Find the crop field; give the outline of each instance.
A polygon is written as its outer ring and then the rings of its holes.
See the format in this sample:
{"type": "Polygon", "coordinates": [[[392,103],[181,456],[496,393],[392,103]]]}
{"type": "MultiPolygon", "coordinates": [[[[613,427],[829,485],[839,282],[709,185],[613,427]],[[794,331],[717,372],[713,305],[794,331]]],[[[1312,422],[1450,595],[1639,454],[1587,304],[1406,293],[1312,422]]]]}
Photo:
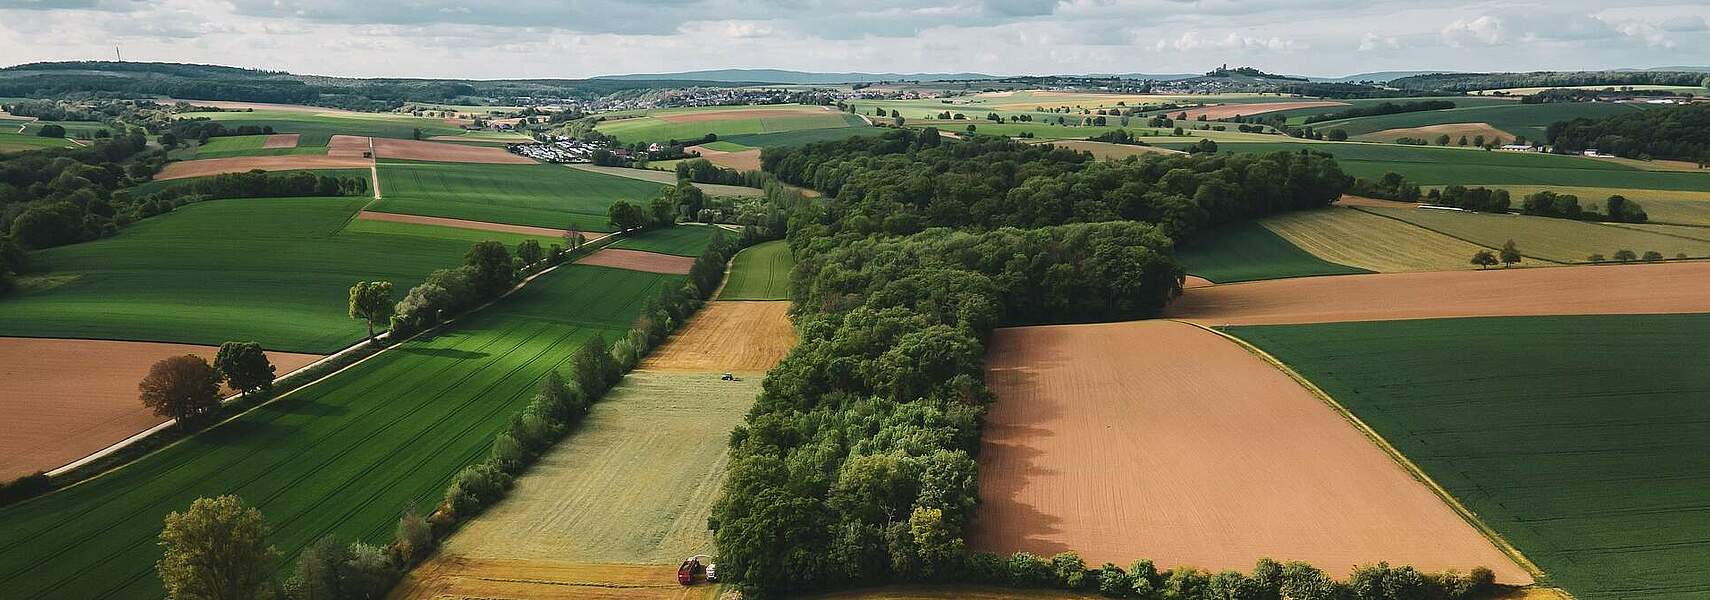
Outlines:
{"type": "Polygon", "coordinates": [[[202,177],[230,173],[241,173],[254,170],[273,171],[318,170],[365,168],[373,164],[369,158],[324,155],[311,153],[318,148],[302,147],[289,149],[294,152],[281,154],[252,156],[240,155],[171,162],[154,177],[156,181],[202,177]]]}
{"type": "Polygon", "coordinates": [[[1285,110],[1267,114],[1267,117],[1282,116],[1286,118],[1289,125],[1297,127],[1305,125],[1304,120],[1311,115],[1330,114],[1351,108],[1364,108],[1371,107],[1384,103],[1390,103],[1432,100],[1446,100],[1456,103],[1457,108],[1468,108],[1482,106],[1507,106],[1519,104],[1516,99],[1496,97],[1454,96],[1423,96],[1419,97],[1352,99],[1340,99],[1348,105],[1285,110]]]}
{"type": "Polygon", "coordinates": [[[340,134],[358,136],[403,139],[412,139],[416,129],[420,129],[423,136],[463,135],[463,129],[442,119],[412,117],[405,115],[348,112],[310,107],[260,108],[250,112],[204,112],[186,113],[191,118],[205,118],[221,122],[229,128],[250,125],[273,128],[277,133],[301,133],[299,146],[326,146],[332,136],[340,134]]]}
{"type": "Polygon", "coordinates": [[[395,600],[504,599],[555,600],[714,600],[722,588],[716,585],[683,586],[676,581],[674,565],[600,564],[546,560],[504,559],[481,559],[440,555],[408,573],[388,597],[395,600]]]}
{"type": "Polygon", "coordinates": [[[1321,400],[1264,360],[1215,333],[1185,323],[1152,320],[1125,323],[1007,328],[994,332],[986,374],[995,398],[985,425],[979,461],[981,500],[968,540],[972,549],[1004,553],[1024,550],[1046,556],[1073,549],[1090,564],[1150,558],[1162,568],[1191,565],[1212,570],[1248,568],[1260,557],[1306,561],[1342,577],[1355,565],[1383,561],[1434,571],[1487,566],[1505,583],[1530,584],[1531,578],[1436,495],[1321,400]]]}
{"type": "Polygon", "coordinates": [[[1329,262],[1298,247],[1256,222],[1241,222],[1204,233],[1198,238],[1177,248],[1176,257],[1189,273],[1219,283],[1320,275],[1336,275],[1370,272],[1365,269],[1329,262]]]}
{"type": "Polygon", "coordinates": [[[597,126],[597,130],[627,142],[664,142],[670,140],[694,140],[712,132],[722,138],[726,136],[861,126],[866,123],[854,115],[816,106],[788,105],[719,107],[703,109],[675,109],[651,112],[646,116],[606,121],[597,126]]]}
{"type": "Polygon", "coordinates": [[[280,155],[319,154],[325,155],[326,151],[325,147],[298,147],[292,134],[277,135],[227,136],[210,138],[207,142],[194,148],[190,157],[195,159],[224,158],[244,156],[276,156],[280,155]],[[289,144],[285,144],[280,138],[293,138],[289,144]]]}
{"type": "MultiPolygon", "coordinates": [[[[665,161],[672,163],[667,171],[659,162],[650,163],[650,168],[637,168],[580,164],[565,165],[570,168],[588,172],[648,181],[665,185],[676,185],[678,181],[674,170],[676,161],[665,161]]],[[[757,197],[763,194],[763,189],[730,185],[702,183],[696,182],[694,185],[710,196],[726,196],[757,197]]]]}
{"type": "Polygon", "coordinates": [[[1387,129],[1355,136],[1356,141],[1393,142],[1403,138],[1434,140],[1443,135],[1448,135],[1452,143],[1458,143],[1459,138],[1466,137],[1470,143],[1475,142],[1481,137],[1488,142],[1499,141],[1503,143],[1512,143],[1516,138],[1516,134],[1497,129],[1489,124],[1482,123],[1455,123],[1408,128],[1387,129]]]}
{"type": "Polygon", "coordinates": [[[638,203],[657,195],[664,187],[654,183],[549,165],[491,165],[401,162],[383,162],[378,166],[383,185],[383,200],[369,208],[375,211],[565,229],[573,224],[585,231],[611,231],[607,211],[612,204],[620,200],[638,203]]]}
{"type": "Polygon", "coordinates": [[[790,298],[789,280],[794,261],[790,248],[784,240],[776,240],[748,247],[735,255],[727,280],[718,296],[719,300],[786,300],[790,298]]]}
{"type": "Polygon", "coordinates": [[[1353,136],[1384,130],[1456,123],[1487,123],[1498,129],[1535,140],[1542,140],[1545,127],[1554,122],[1583,117],[1598,118],[1644,110],[1642,105],[1609,103],[1605,102],[1530,104],[1510,103],[1503,105],[1461,106],[1457,98],[1457,107],[1450,109],[1390,114],[1315,123],[1310,126],[1320,130],[1343,129],[1353,136]]]}
{"type": "Polygon", "coordinates": [[[860,126],[849,126],[798,130],[792,131],[721,136],[720,141],[728,142],[750,148],[764,148],[794,146],[817,142],[841,140],[849,137],[864,136],[875,136],[888,130],[879,128],[860,126]]]}
{"type": "Polygon", "coordinates": [[[1259,223],[1293,245],[1325,261],[1376,272],[1447,270],[1476,268],[1468,262],[1475,253],[1486,248],[1398,221],[1344,207],[1333,207],[1325,209],[1287,213],[1264,218],[1259,223]]]}
{"type": "Polygon", "coordinates": [[[405,236],[438,240],[454,240],[461,241],[470,246],[483,241],[498,241],[511,248],[525,241],[534,240],[544,248],[554,244],[565,245],[564,231],[535,228],[479,223],[480,227],[464,226],[454,220],[448,220],[458,225],[443,224],[446,220],[440,220],[387,213],[374,213],[365,211],[352,220],[341,230],[341,234],[375,234],[395,236],[405,236]]]}
{"type": "Polygon", "coordinates": [[[1623,226],[1553,218],[1408,208],[1359,207],[1355,209],[1377,215],[1397,219],[1450,236],[1488,247],[1500,247],[1508,240],[1513,240],[1523,256],[1561,263],[1586,262],[1592,253],[1611,257],[1617,250],[1626,249],[1639,253],[1654,249],[1669,258],[1683,253],[1690,257],[1710,257],[1710,234],[1700,239],[1664,234],[1623,226]]]}
{"type": "Polygon", "coordinates": [[[1525,95],[1532,95],[1548,89],[1567,89],[1600,90],[1612,89],[1644,91],[1667,91],[1697,95],[1710,95],[1710,89],[1700,86],[1650,85],[1625,85],[1619,86],[1597,85],[1584,85],[1580,86],[1563,86],[1512,88],[1472,92],[1476,94],[1491,94],[1499,92],[1514,96],[1525,95]]]}
{"type": "Polygon", "coordinates": [[[1303,374],[1360,417],[1537,564],[1559,585],[1582,600],[1703,598],[1710,593],[1710,574],[1699,567],[1710,539],[1710,516],[1703,504],[1710,495],[1710,373],[1678,359],[1710,353],[1710,314],[1469,319],[1233,328],[1228,331],[1263,348],[1303,374]]]}
{"type": "MultiPolygon", "coordinates": [[[[1351,175],[1376,179],[1388,172],[1398,172],[1413,182],[1426,186],[1483,184],[1498,186],[1601,187],[1679,191],[1710,191],[1710,176],[1700,173],[1649,171],[1583,157],[1528,153],[1495,152],[1474,149],[1409,146],[1392,144],[1308,142],[1289,141],[1258,143],[1219,140],[1219,151],[1242,153],[1260,153],[1307,150],[1325,152],[1336,156],[1343,171],[1351,175]]],[[[1186,147],[1187,142],[1159,141],[1160,145],[1178,149],[1186,147]]]]}
{"type": "Polygon", "coordinates": [[[796,344],[796,333],[788,314],[790,303],[786,301],[716,301],[708,303],[682,328],[643,361],[640,368],[649,371],[687,373],[737,373],[753,375],[757,380],[784,358],[796,344]]]}
{"type": "Polygon", "coordinates": [[[241,199],[201,202],[134,224],[111,238],[32,252],[32,265],[46,274],[24,278],[21,292],[0,300],[0,335],[160,341],[214,345],[233,340],[254,340],[273,350],[326,354],[362,337],[365,327],[346,315],[347,289],[358,280],[391,280],[399,296],[433,270],[459,265],[470,244],[465,236],[442,238],[419,234],[400,235],[410,224],[383,231],[344,231],[368,198],[241,199]]]}
{"type": "MultiPolygon", "coordinates": [[[[661,286],[679,284],[682,278],[572,265],[541,278],[499,304],[464,318],[454,329],[389,350],[332,377],[92,481],[0,510],[0,588],[20,597],[130,598],[162,595],[153,567],[160,554],[155,540],[166,512],[182,509],[197,497],[237,494],[264,513],[273,529],[270,542],[281,550],[286,565],[310,542],[329,533],[375,543],[391,539],[402,506],[433,507],[456,471],[486,455],[492,438],[530,398],[540,377],[562,367],[578,346],[601,334],[609,340],[627,330],[642,301],[661,286]]],[[[727,427],[714,436],[722,447],[727,427]]]]}
{"type": "Polygon", "coordinates": [[[721,227],[693,224],[685,224],[672,227],[651,230],[623,238],[612,244],[611,248],[652,252],[687,257],[698,257],[713,240],[733,235],[721,227]]]}

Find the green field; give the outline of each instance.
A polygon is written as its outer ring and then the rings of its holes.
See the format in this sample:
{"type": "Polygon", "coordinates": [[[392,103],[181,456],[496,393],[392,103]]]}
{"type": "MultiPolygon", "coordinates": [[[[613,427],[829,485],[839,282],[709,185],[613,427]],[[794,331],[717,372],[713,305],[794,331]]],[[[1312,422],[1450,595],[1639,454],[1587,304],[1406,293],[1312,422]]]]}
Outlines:
{"type": "Polygon", "coordinates": [[[1476,244],[1489,247],[1500,247],[1508,240],[1513,240],[1524,256],[1556,262],[1584,262],[1592,254],[1613,255],[1616,250],[1629,249],[1641,254],[1648,250],[1655,250],[1670,258],[1682,252],[1691,257],[1710,257],[1710,228],[1682,228],[1686,232],[1664,231],[1654,226],[1625,226],[1543,217],[1407,208],[1356,207],[1361,211],[1397,219],[1476,244]]]}
{"type": "Polygon", "coordinates": [[[608,208],[620,199],[639,204],[657,195],[664,186],[655,183],[568,168],[558,165],[508,165],[406,162],[384,162],[379,165],[383,200],[369,209],[384,212],[442,217],[563,229],[574,224],[584,231],[612,231],[608,221],[608,208]]]}
{"type": "Polygon", "coordinates": [[[793,256],[786,241],[777,240],[759,244],[745,249],[735,256],[726,282],[718,297],[719,300],[790,300],[789,280],[794,264],[793,256]]]}
{"type": "Polygon", "coordinates": [[[735,235],[717,226],[685,224],[672,227],[649,230],[636,235],[626,237],[615,242],[609,247],[692,257],[698,257],[713,240],[722,237],[735,235]]]}
{"type": "Polygon", "coordinates": [[[680,277],[587,266],[571,266],[547,275],[500,304],[465,318],[454,330],[395,348],[340,374],[82,485],[0,510],[0,588],[15,597],[114,598],[158,597],[163,594],[153,567],[159,555],[155,540],[166,512],[184,509],[194,498],[234,493],[261,510],[274,529],[269,541],[282,551],[287,565],[305,545],[329,533],[379,544],[391,540],[401,508],[411,503],[431,511],[457,470],[484,457],[494,436],[530,398],[538,380],[598,333],[611,340],[628,329],[642,301],[662,285],[678,285],[680,277]]]}
{"type": "Polygon", "coordinates": [[[597,125],[597,130],[627,142],[665,142],[672,139],[681,140],[698,139],[711,132],[722,138],[729,136],[859,126],[866,124],[859,117],[838,111],[795,105],[772,105],[768,106],[727,106],[696,109],[673,109],[649,112],[647,116],[605,121],[597,125]],[[714,113],[733,112],[732,118],[691,121],[672,121],[659,117],[664,116],[695,113],[714,113]],[[755,111],[775,112],[777,116],[754,116],[755,111]]]}
{"type": "Polygon", "coordinates": [[[1490,105],[1472,105],[1456,97],[1457,107],[1452,109],[1391,114],[1314,123],[1309,126],[1319,130],[1342,129],[1350,135],[1360,135],[1382,130],[1457,123],[1487,123],[1499,129],[1534,140],[1542,140],[1545,127],[1554,122],[1582,118],[1601,118],[1644,110],[1643,105],[1609,103],[1605,102],[1525,104],[1510,101],[1502,104],[1490,105]]]}
{"type": "Polygon", "coordinates": [[[723,140],[702,144],[702,147],[723,152],[741,152],[751,149],[751,147],[723,140]]]}
{"type": "MultiPolygon", "coordinates": [[[[1293,109],[1262,114],[1266,119],[1281,115],[1285,118],[1289,126],[1298,127],[1305,125],[1304,120],[1310,115],[1331,114],[1353,108],[1369,107],[1384,103],[1400,103],[1430,100],[1447,100],[1455,103],[1457,108],[1517,105],[1517,100],[1497,97],[1443,96],[1423,96],[1419,97],[1397,98],[1336,99],[1337,102],[1345,102],[1347,106],[1330,106],[1293,109]]],[[[1316,128],[1319,124],[1311,124],[1316,128]]]]}
{"type": "Polygon", "coordinates": [[[404,139],[411,139],[418,127],[424,136],[462,135],[464,130],[441,119],[414,117],[389,113],[349,113],[329,109],[325,112],[318,112],[261,109],[249,112],[196,112],[183,114],[184,118],[206,118],[220,122],[228,127],[250,125],[273,128],[276,133],[301,133],[299,147],[326,146],[331,137],[339,134],[404,139]]]}
{"type": "Polygon", "coordinates": [[[1710,372],[1695,363],[1710,350],[1710,314],[1428,320],[1229,328],[1229,332],[1275,355],[1345,405],[1547,572],[1551,580],[1583,600],[1703,598],[1710,594],[1710,573],[1702,568],[1710,533],[1710,372]]]}
{"type": "Polygon", "coordinates": [[[1295,246],[1255,221],[1244,221],[1207,232],[1176,249],[1176,258],[1190,274],[1221,283],[1308,276],[1366,273],[1371,271],[1325,261],[1295,246]]]}
{"type": "Polygon", "coordinates": [[[264,135],[253,136],[226,136],[210,138],[207,142],[193,148],[193,155],[181,157],[185,159],[202,159],[244,156],[264,156],[310,154],[326,154],[325,146],[303,146],[284,148],[262,148],[268,136],[264,135]]]}
{"type": "Polygon", "coordinates": [[[836,141],[857,136],[875,136],[890,130],[882,128],[859,126],[852,127],[836,127],[772,133],[749,134],[721,137],[721,141],[725,141],[751,148],[767,148],[793,146],[826,141],[836,141]]]}
{"type": "Polygon", "coordinates": [[[78,147],[75,143],[63,138],[49,138],[39,137],[33,134],[17,134],[15,129],[8,128],[0,132],[0,152],[9,152],[33,150],[45,148],[67,148],[78,147]]]}
{"type": "Polygon", "coordinates": [[[42,274],[24,278],[22,291],[0,298],[0,335],[116,339],[216,344],[232,340],[254,340],[273,350],[321,353],[333,351],[361,338],[366,329],[346,314],[347,289],[358,280],[391,280],[399,297],[433,270],[459,265],[473,238],[504,239],[503,235],[478,235],[435,227],[358,221],[355,228],[346,227],[367,198],[239,199],[202,202],[136,223],[115,237],[33,252],[31,266],[42,274]]]}

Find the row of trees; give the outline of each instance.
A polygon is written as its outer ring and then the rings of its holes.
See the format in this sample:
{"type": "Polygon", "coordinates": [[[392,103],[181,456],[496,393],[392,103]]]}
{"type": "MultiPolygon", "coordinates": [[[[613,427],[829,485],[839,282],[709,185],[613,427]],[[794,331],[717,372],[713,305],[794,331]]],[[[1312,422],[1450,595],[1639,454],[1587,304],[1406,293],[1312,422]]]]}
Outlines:
{"type": "Polygon", "coordinates": [[[1710,164],[1710,104],[1695,103],[1689,105],[1654,108],[1626,113],[1601,119],[1580,118],[1551,124],[1546,131],[1548,141],[1557,151],[1578,152],[1589,149],[1630,158],[1661,158],[1696,161],[1703,165],[1710,164]]]}
{"type": "Polygon", "coordinates": [[[1522,261],[1523,257],[1513,240],[1508,240],[1500,250],[1500,254],[1494,253],[1488,250],[1482,250],[1475,252],[1469,263],[1479,266],[1481,270],[1500,263],[1506,268],[1522,261]]]}
{"type": "MultiPolygon", "coordinates": [[[[1401,174],[1389,172],[1376,181],[1358,178],[1348,192],[1358,196],[1409,202],[1421,201],[1478,212],[1506,214],[1513,210],[1512,195],[1508,190],[1453,185],[1431,190],[1422,197],[1419,185],[1407,181],[1401,174]]],[[[1605,200],[1601,212],[1595,207],[1582,207],[1578,196],[1544,190],[1523,196],[1519,212],[1524,215],[1581,220],[1627,223],[1645,223],[1649,216],[1639,204],[1621,195],[1612,195],[1605,200]]]]}
{"type": "Polygon", "coordinates": [[[195,425],[198,418],[212,412],[220,403],[220,386],[222,382],[246,395],[270,390],[275,380],[275,368],[270,362],[260,344],[255,342],[226,342],[220,346],[213,362],[194,354],[174,356],[156,362],[138,385],[140,401],[157,416],[174,419],[185,428],[195,425]]]}
{"type": "Polygon", "coordinates": [[[1361,117],[1450,109],[1457,107],[1454,102],[1445,100],[1422,100],[1420,101],[1394,102],[1383,102],[1369,106],[1358,106],[1331,113],[1311,115],[1306,118],[1304,122],[1308,124],[1329,121],[1361,117]]]}
{"type": "Polygon", "coordinates": [[[1705,73],[1685,71],[1536,71],[1531,72],[1477,73],[1433,73],[1398,78],[1388,82],[1388,86],[1406,91],[1441,91],[1464,92],[1509,88],[1548,87],[1650,85],[1675,85],[1694,86],[1703,85],[1705,73]]]}
{"type": "Polygon", "coordinates": [[[536,240],[526,240],[518,244],[514,256],[502,243],[495,241],[479,241],[466,253],[462,266],[432,271],[421,284],[409,290],[401,300],[393,302],[391,282],[359,282],[350,289],[349,316],[367,323],[370,342],[374,342],[376,327],[389,326],[395,339],[430,328],[509,291],[523,277],[563,262],[573,255],[558,243],[543,249],[536,240]]]}
{"type": "Polygon", "coordinates": [[[1261,558],[1249,574],[1231,569],[1213,573],[1190,567],[1159,570],[1151,560],[1136,560],[1126,569],[1110,563],[1091,569],[1073,552],[1062,552],[1047,559],[1023,551],[1007,557],[990,554],[972,554],[959,575],[966,581],[989,584],[994,582],[1022,588],[1050,588],[1098,593],[1106,597],[1146,600],[1471,600],[1495,597],[1503,589],[1495,583],[1493,571],[1478,566],[1465,575],[1452,570],[1441,573],[1423,573],[1409,566],[1394,567],[1381,563],[1357,566],[1343,582],[1306,562],[1282,562],[1261,558]]]}

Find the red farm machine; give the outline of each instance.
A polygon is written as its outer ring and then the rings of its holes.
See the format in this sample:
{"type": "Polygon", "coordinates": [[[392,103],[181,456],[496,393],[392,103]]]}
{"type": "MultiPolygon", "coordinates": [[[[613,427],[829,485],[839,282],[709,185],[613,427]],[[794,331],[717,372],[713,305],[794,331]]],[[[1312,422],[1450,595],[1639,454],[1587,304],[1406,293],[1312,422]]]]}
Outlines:
{"type": "Polygon", "coordinates": [[[710,558],[705,555],[695,555],[683,561],[678,568],[677,577],[679,583],[683,585],[694,585],[700,578],[709,583],[716,583],[718,579],[716,564],[710,562],[710,558]]]}

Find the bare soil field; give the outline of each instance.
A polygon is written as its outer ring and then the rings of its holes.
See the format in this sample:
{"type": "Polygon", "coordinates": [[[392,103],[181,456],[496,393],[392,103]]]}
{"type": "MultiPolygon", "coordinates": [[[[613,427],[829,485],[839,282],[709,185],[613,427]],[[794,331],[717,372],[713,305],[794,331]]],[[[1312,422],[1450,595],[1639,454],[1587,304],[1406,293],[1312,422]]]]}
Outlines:
{"type": "Polygon", "coordinates": [[[1197,276],[1187,275],[1184,278],[1183,288],[1186,289],[1211,286],[1216,284],[1214,282],[1197,276]]]}
{"type": "Polygon", "coordinates": [[[1301,101],[1297,102],[1282,102],[1214,105],[1170,113],[1174,115],[1186,111],[1188,120],[1193,120],[1202,115],[1211,120],[1223,119],[1238,116],[1249,116],[1278,111],[1331,106],[1344,106],[1348,103],[1331,101],[1301,101]]]}
{"type": "Polygon", "coordinates": [[[233,157],[171,162],[156,176],[155,180],[167,180],[230,173],[240,173],[253,170],[278,171],[317,169],[368,168],[372,161],[359,157],[335,156],[330,155],[292,155],[233,157]]]}
{"type": "MultiPolygon", "coordinates": [[[[4,419],[5,434],[0,436],[0,480],[7,480],[39,470],[48,470],[76,460],[164,421],[143,407],[138,398],[137,385],[155,361],[190,352],[211,360],[218,348],[195,345],[141,342],[0,337],[0,413],[4,419]]],[[[281,375],[322,358],[317,355],[268,352],[269,357],[281,375]]]]}
{"type": "Polygon", "coordinates": [[[638,366],[641,370],[664,372],[721,373],[728,372],[761,375],[768,371],[786,356],[796,343],[796,334],[788,315],[790,301],[715,301],[708,303],[680,330],[654,351],[638,366]]]}
{"type": "Polygon", "coordinates": [[[761,166],[760,157],[761,149],[754,149],[737,152],[726,152],[707,148],[703,146],[697,145],[686,148],[686,150],[700,153],[701,157],[718,166],[743,171],[751,171],[760,170],[761,166]]]}
{"type": "Polygon", "coordinates": [[[371,157],[364,157],[364,153],[371,152],[371,138],[362,136],[342,135],[334,135],[329,139],[327,156],[353,158],[367,161],[371,161],[371,157]]]}
{"type": "Polygon", "coordinates": [[[1488,141],[1499,138],[1507,142],[1512,142],[1516,135],[1499,129],[1487,123],[1478,123],[1456,123],[1407,128],[1390,129],[1354,136],[1356,140],[1390,142],[1405,137],[1423,139],[1434,142],[1441,134],[1450,136],[1452,145],[1458,143],[1459,138],[1463,136],[1471,140],[1477,136],[1483,135],[1488,141]]]}
{"type": "Polygon", "coordinates": [[[1710,261],[1664,263],[1378,274],[1283,279],[1197,288],[1187,291],[1166,309],[1166,316],[1216,326],[1229,325],[1286,324],[1465,317],[1616,314],[1657,314],[1710,312],[1710,261]]]}
{"type": "Polygon", "coordinates": [[[425,141],[379,138],[375,138],[373,142],[375,155],[379,158],[392,159],[489,164],[537,164],[533,159],[511,153],[502,148],[425,141]]]}
{"type": "Polygon", "coordinates": [[[296,148],[299,144],[300,138],[300,134],[272,134],[267,137],[262,146],[264,148],[296,148]]]}
{"type": "Polygon", "coordinates": [[[576,563],[555,560],[477,559],[460,556],[447,556],[442,553],[407,575],[387,598],[394,600],[511,599],[572,600],[686,600],[715,598],[719,587],[714,585],[682,586],[676,582],[674,566],[576,563]]]}
{"type": "Polygon", "coordinates": [[[1181,154],[1181,151],[1153,146],[1143,146],[1084,140],[1062,140],[1045,142],[1057,147],[1092,153],[1095,158],[1110,160],[1118,160],[1133,156],[1149,154],[1181,154]]]}
{"type": "Polygon", "coordinates": [[[605,248],[577,261],[578,264],[602,266],[657,273],[685,275],[689,273],[695,262],[694,258],[642,251],[613,248],[605,248]]]}
{"type": "Polygon", "coordinates": [[[684,123],[727,120],[773,118],[783,116],[801,115],[808,116],[825,114],[824,109],[809,107],[798,108],[754,109],[720,110],[714,111],[698,111],[670,114],[657,114],[652,117],[672,123],[684,123]]]}
{"type": "MultiPolygon", "coordinates": [[[[505,224],[449,218],[410,215],[367,211],[363,211],[358,214],[358,219],[380,221],[432,225],[478,230],[551,237],[564,237],[566,230],[541,227],[505,224]]],[[[584,240],[588,238],[589,234],[583,233],[584,240]]]]}
{"type": "Polygon", "coordinates": [[[1090,564],[1150,558],[1163,567],[1186,566],[1246,570],[1260,557],[1308,561],[1341,578],[1355,565],[1384,561],[1433,571],[1488,566],[1503,583],[1530,584],[1530,576],[1331,407],[1269,363],[1219,335],[1185,323],[1157,321],[997,329],[987,359],[987,380],[997,398],[987,419],[979,465],[982,503],[968,539],[972,549],[1005,553],[1023,550],[1045,555],[1074,549],[1090,564]]]}

